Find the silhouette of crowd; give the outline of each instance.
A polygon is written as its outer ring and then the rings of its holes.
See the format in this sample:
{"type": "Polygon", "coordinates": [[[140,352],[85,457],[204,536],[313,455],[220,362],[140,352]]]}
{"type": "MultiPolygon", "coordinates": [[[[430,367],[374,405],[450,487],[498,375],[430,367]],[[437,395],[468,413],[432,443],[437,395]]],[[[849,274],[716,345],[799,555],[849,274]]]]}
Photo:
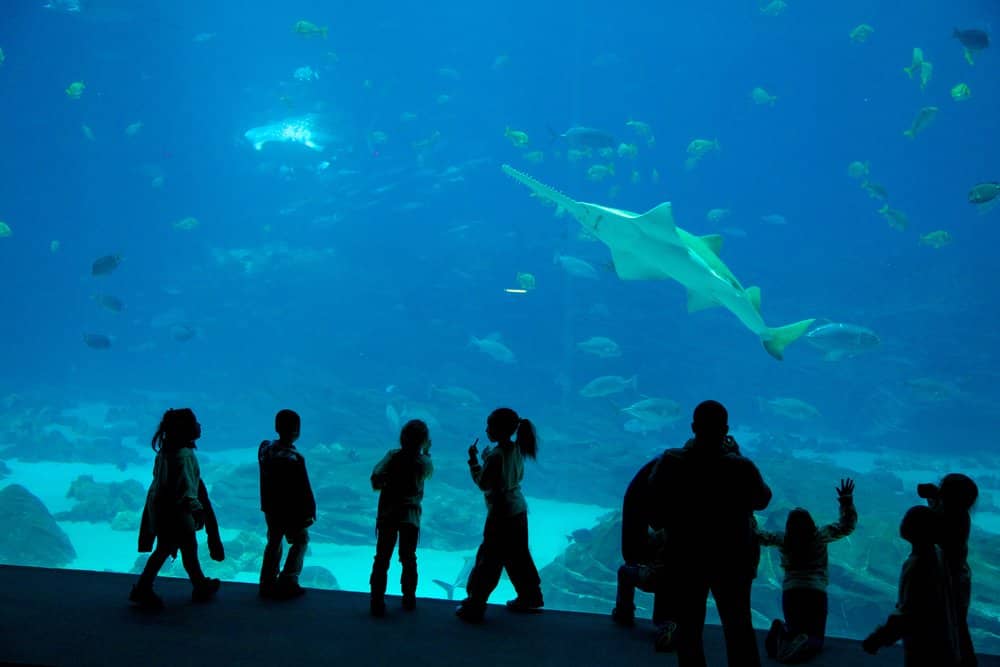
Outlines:
{"type": "MultiPolygon", "coordinates": [[[[784,576],[782,588],[783,619],[774,619],[763,645],[768,656],[781,663],[802,663],[823,649],[828,609],[828,545],[852,533],[858,520],[853,480],[845,479],[835,488],[840,517],[831,524],[818,527],[808,510],[798,507],[788,513],[784,532],[759,528],[753,514],[768,507],[772,494],[761,473],[729,434],[727,409],[716,401],[704,401],[694,409],[691,440],[645,463],[629,483],[623,499],[621,549],[624,563],[618,570],[618,592],[611,618],[622,627],[635,624],[635,589],[652,593],[656,650],[675,651],[681,667],[706,666],[702,635],[710,592],[722,623],[729,666],[760,666],[759,646],[752,626],[751,591],[764,546],[778,549],[784,576]]],[[[911,507],[901,521],[900,535],[912,548],[902,567],[896,608],[861,644],[868,654],[902,640],[906,666],[963,667],[977,664],[967,622],[972,591],[968,559],[970,513],[979,491],[971,478],[951,472],[937,484],[918,484],[917,493],[928,504],[911,507]]],[[[483,494],[487,509],[482,541],[465,585],[467,596],[455,610],[463,622],[481,622],[503,571],[507,573],[517,595],[505,605],[514,612],[538,613],[544,605],[540,578],[528,546],[527,504],[521,489],[525,458],[535,459],[538,449],[534,425],[509,408],[498,408],[487,417],[486,434],[493,446],[479,451],[477,438],[468,449],[470,477],[483,494]]],[[[151,441],[156,460],[139,531],[139,552],[152,552],[128,599],[141,608],[161,609],[164,601],[153,591],[153,581],[167,558],[180,553],[196,601],[209,601],[220,589],[220,580],[206,577],[199,564],[196,532],[205,528],[210,557],[218,562],[226,557],[218,525],[194,451],[202,430],[192,410],[168,409],[151,441]]],[[[276,440],[264,440],[258,447],[261,507],[267,534],[259,585],[260,597],[285,600],[306,593],[298,581],[317,509],[303,455],[294,447],[302,429],[298,413],[282,409],[275,417],[276,440]],[[290,547],[282,567],[283,542],[290,547]]],[[[379,492],[376,526],[377,543],[370,580],[370,614],[384,616],[388,568],[395,549],[401,564],[402,608],[416,609],[417,555],[424,484],[433,474],[430,431],[424,422],[412,419],[401,428],[398,447],[389,450],[371,472],[372,489],[379,492]]]]}

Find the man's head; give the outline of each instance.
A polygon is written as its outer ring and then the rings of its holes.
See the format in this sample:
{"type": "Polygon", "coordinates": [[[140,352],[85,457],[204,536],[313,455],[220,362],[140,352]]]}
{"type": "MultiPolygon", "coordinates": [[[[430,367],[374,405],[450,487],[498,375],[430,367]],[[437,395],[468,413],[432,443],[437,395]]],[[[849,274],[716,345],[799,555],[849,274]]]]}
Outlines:
{"type": "Polygon", "coordinates": [[[283,409],[276,414],[275,421],[275,429],[281,440],[294,442],[299,437],[300,431],[300,416],[294,411],[287,409],[283,409]]]}
{"type": "Polygon", "coordinates": [[[701,403],[695,408],[691,428],[697,440],[713,442],[722,440],[728,433],[728,412],[722,404],[713,400],[708,400],[701,403]]]}

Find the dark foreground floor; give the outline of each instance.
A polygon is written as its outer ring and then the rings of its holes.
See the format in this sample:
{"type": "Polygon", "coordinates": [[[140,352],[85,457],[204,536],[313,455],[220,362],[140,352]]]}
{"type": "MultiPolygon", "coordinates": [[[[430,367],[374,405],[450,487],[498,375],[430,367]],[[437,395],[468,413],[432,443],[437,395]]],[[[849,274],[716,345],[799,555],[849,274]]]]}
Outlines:
{"type": "MultiPolygon", "coordinates": [[[[217,599],[201,606],[190,602],[190,585],[183,579],[159,579],[156,585],[168,608],[152,615],[129,607],[125,600],[134,577],[129,575],[0,566],[0,662],[37,665],[151,665],[353,665],[461,667],[494,666],[538,667],[636,665],[676,665],[675,657],[652,651],[650,626],[642,624],[633,629],[619,629],[605,616],[549,611],[533,616],[520,616],[491,605],[484,625],[467,626],[453,616],[454,603],[438,600],[420,600],[416,612],[402,612],[395,596],[388,599],[389,612],[384,619],[370,619],[366,594],[312,590],[303,598],[286,602],[260,601],[253,585],[224,583],[217,599]]],[[[895,647],[875,657],[865,656],[856,642],[832,639],[823,655],[811,664],[822,667],[901,665],[901,653],[895,647]]],[[[719,627],[706,628],[706,644],[710,665],[726,665],[719,627]]],[[[1000,658],[985,658],[979,664],[1000,666],[1000,658]]]]}

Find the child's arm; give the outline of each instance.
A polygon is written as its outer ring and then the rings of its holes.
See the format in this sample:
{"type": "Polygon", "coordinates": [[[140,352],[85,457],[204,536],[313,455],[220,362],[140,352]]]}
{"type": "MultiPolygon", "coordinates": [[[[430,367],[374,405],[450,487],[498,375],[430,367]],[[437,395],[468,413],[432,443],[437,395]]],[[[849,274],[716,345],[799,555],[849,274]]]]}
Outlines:
{"type": "Polygon", "coordinates": [[[476,444],[474,443],[470,448],[470,458],[468,462],[470,467],[470,472],[473,480],[481,490],[486,491],[492,490],[496,485],[495,479],[500,473],[501,462],[497,456],[490,456],[490,450],[487,446],[483,453],[483,464],[480,466],[476,453],[476,444]]]}
{"type": "Polygon", "coordinates": [[[918,563],[912,556],[904,562],[900,579],[900,584],[898,600],[896,608],[889,616],[884,624],[877,627],[863,642],[863,648],[868,652],[874,654],[879,648],[889,646],[903,638],[914,615],[922,612],[927,602],[920,599],[919,583],[916,579],[921,575],[916,571],[918,563]]]}
{"type": "Polygon", "coordinates": [[[755,532],[761,546],[783,547],[783,534],[779,532],[774,532],[758,529],[760,528],[755,527],[755,532]]]}
{"type": "Polygon", "coordinates": [[[423,479],[426,480],[430,478],[433,474],[434,468],[429,451],[426,451],[423,455],[423,462],[424,466],[423,473],[423,479]]]}
{"type": "Polygon", "coordinates": [[[841,480],[841,485],[837,488],[839,507],[839,520],[826,526],[819,530],[821,540],[825,542],[831,542],[850,535],[856,527],[858,516],[853,500],[854,481],[850,479],[841,480]]]}
{"type": "Polygon", "coordinates": [[[373,490],[377,491],[383,489],[387,481],[387,466],[393,455],[396,450],[392,450],[385,455],[375,466],[371,475],[371,482],[373,490]]]}
{"type": "Polygon", "coordinates": [[[180,457],[181,469],[178,479],[178,503],[182,509],[194,515],[202,513],[203,508],[198,498],[198,492],[200,481],[200,469],[196,458],[193,453],[180,457]]]}
{"type": "Polygon", "coordinates": [[[301,464],[302,477],[305,500],[306,525],[308,526],[315,522],[316,518],[316,503],[315,498],[304,459],[301,464]]]}

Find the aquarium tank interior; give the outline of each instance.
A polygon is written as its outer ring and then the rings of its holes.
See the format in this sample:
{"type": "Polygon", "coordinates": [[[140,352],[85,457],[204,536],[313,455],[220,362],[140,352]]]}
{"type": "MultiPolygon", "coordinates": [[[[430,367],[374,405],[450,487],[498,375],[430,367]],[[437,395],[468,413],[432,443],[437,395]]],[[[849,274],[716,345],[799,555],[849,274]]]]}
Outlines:
{"type": "MultiPolygon", "coordinates": [[[[691,437],[691,410],[707,398],[727,405],[732,434],[775,493],[758,524],[780,530],[791,507],[807,507],[821,524],[836,520],[838,481],[852,477],[860,520],[853,535],[830,545],[829,634],[864,637],[893,607],[906,546],[897,529],[920,484],[962,471],[980,485],[970,541],[972,635],[979,651],[1000,653],[1000,461],[995,434],[1000,408],[1000,314],[995,265],[1000,232],[1000,52],[990,40],[1000,12],[992,0],[820,3],[791,0],[700,2],[430,2],[7,0],[0,9],[2,343],[0,357],[0,562],[135,574],[146,560],[135,544],[155,456],[149,443],[165,409],[190,407],[202,425],[195,455],[218,518],[227,558],[212,562],[200,532],[202,566],[225,582],[258,582],[266,527],[260,508],[257,450],[281,408],[295,409],[318,510],[301,581],[305,587],[368,591],[378,499],[369,476],[411,418],[429,425],[435,472],[426,483],[418,555],[420,596],[460,600],[487,514],[483,496],[470,477],[466,453],[495,407],[509,406],[538,427],[538,457],[524,466],[531,548],[542,577],[546,608],[608,614],[614,605],[624,490],[640,466],[691,437]]],[[[777,551],[765,548],[753,590],[754,624],[765,629],[781,612],[781,569],[777,551]]],[[[393,560],[388,593],[398,594],[399,563],[393,560]]],[[[491,603],[514,595],[505,576],[491,603]]],[[[180,561],[168,561],[162,574],[184,577],[180,561]]],[[[638,615],[648,619],[652,598],[641,594],[638,615]]]]}

